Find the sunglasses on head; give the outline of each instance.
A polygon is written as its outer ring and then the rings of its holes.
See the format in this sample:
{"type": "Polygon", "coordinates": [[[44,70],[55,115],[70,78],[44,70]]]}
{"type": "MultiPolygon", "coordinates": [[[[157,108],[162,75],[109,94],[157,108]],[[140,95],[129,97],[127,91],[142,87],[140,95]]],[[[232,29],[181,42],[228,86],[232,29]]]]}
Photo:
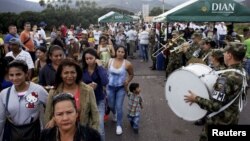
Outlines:
{"type": "Polygon", "coordinates": [[[59,99],[69,98],[70,99],[74,100],[74,96],[70,93],[63,93],[53,96],[52,100],[53,98],[53,102],[59,99]]]}

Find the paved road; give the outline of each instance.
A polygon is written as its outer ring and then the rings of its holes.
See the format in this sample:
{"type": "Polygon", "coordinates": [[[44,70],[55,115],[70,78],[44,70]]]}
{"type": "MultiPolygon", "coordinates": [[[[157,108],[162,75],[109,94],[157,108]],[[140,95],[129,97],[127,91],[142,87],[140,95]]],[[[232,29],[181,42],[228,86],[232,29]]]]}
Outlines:
{"type": "MultiPolygon", "coordinates": [[[[135,76],[132,82],[136,82],[140,83],[142,90],[144,102],[144,108],[142,112],[141,120],[140,125],[140,130],[138,135],[134,134],[131,128],[125,115],[124,115],[124,123],[123,128],[124,132],[121,136],[117,136],[115,133],[116,124],[110,120],[105,123],[106,137],[106,141],[197,141],[199,137],[202,127],[196,126],[191,122],[185,121],[177,117],[169,108],[165,99],[164,87],[165,85],[164,79],[165,79],[163,71],[152,71],[149,69],[150,63],[142,63],[137,60],[132,60],[133,65],[135,70],[135,76]]],[[[250,118],[249,114],[250,110],[250,106],[249,105],[250,101],[248,98],[248,104],[242,112],[240,119],[240,124],[246,124],[250,125],[250,118]]],[[[126,115],[127,108],[127,98],[124,105],[124,113],[126,115]]]]}

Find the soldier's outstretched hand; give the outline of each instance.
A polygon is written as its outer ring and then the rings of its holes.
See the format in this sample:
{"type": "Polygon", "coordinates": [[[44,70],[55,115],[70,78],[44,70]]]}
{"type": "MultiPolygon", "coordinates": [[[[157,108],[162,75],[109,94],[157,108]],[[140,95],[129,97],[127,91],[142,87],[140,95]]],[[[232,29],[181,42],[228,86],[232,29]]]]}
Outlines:
{"type": "Polygon", "coordinates": [[[188,91],[188,95],[184,95],[184,99],[186,103],[190,103],[190,105],[191,105],[196,102],[196,99],[197,95],[195,94],[190,90],[188,91]]]}

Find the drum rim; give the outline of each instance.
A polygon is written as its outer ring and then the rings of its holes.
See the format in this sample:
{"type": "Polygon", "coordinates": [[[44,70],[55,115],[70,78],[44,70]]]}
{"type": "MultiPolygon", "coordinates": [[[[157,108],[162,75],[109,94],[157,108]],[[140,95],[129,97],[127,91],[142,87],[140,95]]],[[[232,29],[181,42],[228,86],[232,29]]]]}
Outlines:
{"type": "MultiPolygon", "coordinates": [[[[201,63],[192,63],[184,67],[184,66],[182,68],[184,68],[190,65],[200,65],[210,69],[210,72],[208,74],[203,74],[203,75],[207,75],[210,74],[214,70],[210,67],[208,65],[202,64],[201,63]]],[[[207,84],[202,81],[202,83],[205,84],[208,94],[210,100],[210,96],[211,94],[210,94],[210,91],[207,84]]],[[[194,72],[191,71],[194,74],[194,72]]],[[[198,77],[201,77],[201,76],[198,76],[198,77]]],[[[179,69],[181,69],[180,67],[179,69]]],[[[187,69],[186,71],[188,71],[187,69]]],[[[197,76],[197,75],[196,75],[197,76]]]]}
{"type": "MultiPolygon", "coordinates": [[[[177,69],[171,73],[168,77],[170,76],[175,72],[180,70],[184,70],[190,72],[196,76],[197,76],[194,72],[190,71],[186,69],[182,69],[184,68],[191,65],[201,65],[211,69],[212,72],[212,68],[211,68],[208,66],[204,64],[197,63],[193,63],[191,64],[190,64],[186,66],[182,66],[182,67],[177,69]]],[[[205,86],[209,96],[210,98],[211,93],[210,95],[210,91],[207,85],[206,86],[206,82],[205,84],[204,82],[200,80],[205,86]]],[[[165,88],[168,80],[168,79],[166,81],[165,88]]],[[[202,77],[200,76],[198,76],[198,77],[202,77]]]]}
{"type": "MultiPolygon", "coordinates": [[[[210,94],[211,96],[210,91],[208,85],[201,80],[200,78],[201,76],[196,75],[194,72],[186,69],[182,69],[184,68],[184,66],[172,72],[169,76],[169,77],[175,73],[173,72],[181,71],[179,70],[187,72],[198,78],[198,81],[202,83],[204,86],[205,84],[205,88],[207,92],[208,96],[209,97],[205,98],[205,99],[209,98],[207,99],[210,99],[210,94]]],[[[175,110],[172,109],[174,109],[171,105],[170,107],[169,101],[167,97],[166,89],[168,80],[168,78],[165,84],[165,98],[167,101],[169,107],[172,111],[173,112],[174,112],[176,116],[180,118],[188,121],[194,121],[198,119],[188,119],[184,117],[186,116],[183,116],[177,115],[175,110]]],[[[196,64],[208,67],[209,68],[212,70],[209,66],[203,64],[195,63],[193,64],[196,64]]],[[[206,109],[206,113],[208,112],[206,109]]],[[[205,97],[200,96],[203,98],[205,97]]],[[[204,116],[206,115],[205,113],[204,116]]],[[[208,74],[210,74],[209,72],[208,74]]]]}

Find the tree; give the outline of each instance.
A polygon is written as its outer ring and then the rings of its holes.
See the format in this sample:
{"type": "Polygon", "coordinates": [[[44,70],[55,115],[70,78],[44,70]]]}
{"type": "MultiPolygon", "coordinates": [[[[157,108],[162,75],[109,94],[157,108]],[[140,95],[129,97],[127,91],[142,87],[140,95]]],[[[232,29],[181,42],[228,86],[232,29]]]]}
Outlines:
{"type": "Polygon", "coordinates": [[[46,5],[44,0],[40,0],[39,2],[40,6],[45,7],[46,5]]]}
{"type": "Polygon", "coordinates": [[[54,26],[58,27],[62,24],[64,24],[68,26],[72,24],[77,25],[81,24],[83,28],[88,28],[90,24],[97,24],[98,20],[98,18],[107,13],[111,11],[113,11],[129,15],[130,15],[134,14],[128,11],[115,8],[104,8],[98,7],[96,3],[94,2],[79,0],[76,7],[71,7],[68,0],[60,0],[60,2],[59,3],[58,0],[40,0],[40,5],[46,7],[44,8],[46,9],[41,12],[35,12],[29,11],[23,12],[19,14],[11,13],[0,13],[0,28],[3,32],[4,33],[8,32],[8,26],[11,24],[17,25],[18,30],[20,31],[23,29],[23,25],[24,23],[29,21],[32,25],[37,24],[44,20],[47,24],[46,30],[50,30],[54,26]],[[57,2],[56,4],[55,1],[57,1],[57,2]]]}
{"type": "Polygon", "coordinates": [[[161,14],[162,14],[163,11],[161,7],[155,7],[150,11],[149,16],[157,16],[161,14]]]}

